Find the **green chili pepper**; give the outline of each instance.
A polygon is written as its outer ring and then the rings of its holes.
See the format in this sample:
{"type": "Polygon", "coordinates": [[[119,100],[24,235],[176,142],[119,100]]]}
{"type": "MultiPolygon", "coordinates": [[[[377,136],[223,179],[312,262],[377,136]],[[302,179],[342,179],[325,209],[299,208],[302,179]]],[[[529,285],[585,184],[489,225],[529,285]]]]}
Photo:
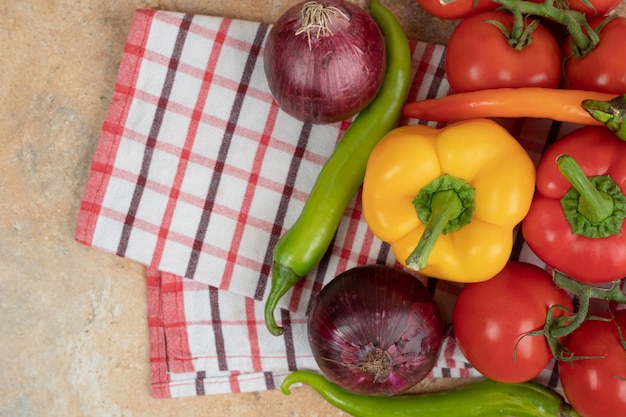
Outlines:
{"type": "Polygon", "coordinates": [[[289,395],[292,383],[305,383],[314,389],[332,405],[355,417],[480,417],[503,416],[528,417],[581,417],[557,392],[545,387],[531,382],[508,384],[485,379],[451,390],[437,393],[417,394],[406,394],[395,396],[371,396],[352,393],[331,382],[321,375],[310,371],[296,371],[287,376],[281,386],[282,393],[289,395]]]}
{"type": "Polygon", "coordinates": [[[624,94],[607,101],[588,99],[583,101],[581,105],[594,119],[604,124],[622,140],[626,140],[626,94],[624,94]]]}
{"type": "Polygon", "coordinates": [[[379,26],[385,38],[386,46],[386,71],[380,90],[375,98],[354,120],[321,170],[302,211],[297,221],[287,233],[281,237],[273,252],[273,265],[270,292],[265,305],[265,324],[272,335],[281,335],[283,329],[277,326],[274,316],[274,311],[281,297],[317,265],[327,250],[336,231],[344,211],[362,184],[369,155],[381,138],[396,126],[409,90],[411,67],[411,57],[407,37],[394,15],[380,4],[378,0],[371,0],[370,5],[370,13],[379,26]]]}

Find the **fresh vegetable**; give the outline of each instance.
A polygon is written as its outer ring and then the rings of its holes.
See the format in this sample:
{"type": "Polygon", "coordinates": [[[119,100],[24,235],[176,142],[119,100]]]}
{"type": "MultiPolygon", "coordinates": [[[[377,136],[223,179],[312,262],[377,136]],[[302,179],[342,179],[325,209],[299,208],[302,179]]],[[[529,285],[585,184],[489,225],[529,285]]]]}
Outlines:
{"type": "Polygon", "coordinates": [[[571,9],[565,6],[565,0],[549,1],[497,0],[493,0],[500,4],[514,16],[515,23],[513,31],[519,31],[523,30],[526,21],[530,16],[537,17],[562,25],[566,30],[569,35],[574,48],[577,54],[583,55],[594,49],[600,40],[596,29],[591,27],[585,14],[579,11],[571,9]]]}
{"type": "Polygon", "coordinates": [[[378,397],[352,393],[325,379],[322,375],[309,371],[300,370],[289,374],[280,386],[283,394],[290,394],[290,387],[295,383],[305,383],[314,389],[327,401],[339,409],[355,417],[475,417],[498,416],[534,417],[581,417],[558,393],[550,389],[534,383],[506,384],[487,379],[465,385],[455,389],[438,393],[378,397]]]}
{"type": "Polygon", "coordinates": [[[567,37],[563,44],[562,55],[564,62],[564,87],[574,89],[584,89],[610,93],[616,95],[626,93],[626,59],[622,59],[626,54],[626,17],[618,16],[613,16],[609,18],[603,18],[595,19],[590,22],[591,26],[597,30],[599,38],[598,43],[593,49],[586,53],[581,53],[577,51],[571,37],[567,37]]]}
{"type": "Polygon", "coordinates": [[[495,10],[500,5],[491,0],[417,0],[417,2],[425,11],[434,16],[442,19],[451,20],[465,18],[476,13],[483,11],[495,10]]]}
{"type": "Polygon", "coordinates": [[[450,121],[489,117],[512,118],[541,118],[586,125],[598,125],[603,123],[595,119],[580,106],[583,101],[589,99],[604,101],[614,98],[613,94],[601,93],[589,91],[537,88],[530,87],[514,89],[491,89],[466,93],[454,94],[440,98],[423,100],[407,103],[404,108],[403,112],[406,117],[432,121],[450,121]]]}
{"type": "Polygon", "coordinates": [[[626,46],[623,41],[626,37],[626,18],[614,15],[608,16],[600,16],[591,20],[584,12],[568,7],[568,3],[563,0],[538,2],[514,0],[494,0],[512,13],[516,23],[513,31],[523,27],[526,19],[530,16],[542,18],[561,25],[567,34],[566,38],[562,44],[561,57],[564,62],[563,75],[565,81],[563,85],[567,88],[604,92],[615,94],[623,94],[626,90],[626,61],[615,57],[623,56],[626,51],[626,46]]]}
{"type": "Polygon", "coordinates": [[[576,356],[580,358],[570,362],[559,362],[559,373],[564,392],[571,403],[584,417],[622,417],[626,415],[626,348],[624,344],[624,334],[626,334],[626,310],[619,310],[614,313],[614,317],[607,313],[595,319],[586,320],[581,327],[569,336],[565,343],[567,348],[576,356]]]}
{"type": "Polygon", "coordinates": [[[407,390],[425,378],[435,365],[442,344],[444,325],[439,311],[425,285],[416,277],[405,271],[385,265],[368,265],[355,267],[340,274],[324,287],[317,297],[308,321],[308,337],[315,360],[326,377],[347,390],[372,395],[393,395],[407,390]]]}
{"type": "Polygon", "coordinates": [[[550,274],[537,266],[529,263],[510,261],[503,270],[490,280],[478,283],[465,284],[455,302],[452,322],[455,336],[460,349],[469,362],[486,377],[500,382],[515,383],[528,381],[539,375],[545,368],[553,357],[551,349],[546,338],[540,331],[543,329],[548,311],[554,306],[562,307],[554,310],[554,318],[563,316],[566,311],[573,311],[573,304],[567,293],[555,285],[550,274]]]}
{"type": "Polygon", "coordinates": [[[299,120],[315,123],[329,123],[347,119],[363,109],[374,99],[381,85],[385,68],[385,44],[379,27],[369,14],[358,6],[346,0],[327,0],[323,2],[303,1],[292,6],[274,24],[266,40],[264,52],[264,65],[269,87],[275,100],[282,109],[299,120]]]}
{"type": "Polygon", "coordinates": [[[423,125],[411,125],[397,128],[385,136],[375,148],[368,161],[362,195],[364,217],[372,232],[380,239],[391,244],[395,255],[399,262],[426,275],[452,281],[467,282],[484,281],[494,276],[504,267],[511,253],[513,229],[524,217],[528,210],[534,190],[535,170],[534,164],[522,146],[500,125],[486,118],[461,122],[437,129],[423,125]]]}
{"type": "Polygon", "coordinates": [[[274,249],[271,288],[265,304],[265,319],[268,330],[275,335],[282,335],[282,329],[276,323],[273,312],[282,296],[311,270],[316,266],[329,247],[345,209],[362,184],[368,158],[372,149],[385,134],[396,126],[409,88],[411,72],[411,55],[407,39],[395,16],[380,4],[379,0],[371,0],[370,5],[370,12],[380,27],[385,37],[387,55],[387,67],[382,86],[374,101],[359,114],[351,124],[333,152],[322,168],[296,223],[281,237],[274,249]]]}
{"type": "Polygon", "coordinates": [[[618,140],[611,131],[604,127],[594,126],[585,126],[570,133],[551,145],[544,153],[537,167],[537,191],[529,211],[522,223],[522,231],[527,244],[541,260],[569,277],[581,282],[593,284],[614,281],[626,276],[626,233],[624,222],[626,215],[626,197],[622,187],[626,187],[626,170],[623,162],[626,158],[626,142],[618,140]]]}
{"type": "Polygon", "coordinates": [[[445,58],[446,75],[451,88],[456,93],[496,88],[542,87],[547,88],[555,88],[559,86],[561,78],[560,48],[555,38],[550,31],[536,20],[519,30],[514,30],[514,17],[504,12],[492,11],[475,14],[462,20],[451,34],[447,43],[445,58]]]}
{"type": "Polygon", "coordinates": [[[573,358],[572,352],[560,342],[567,337],[575,332],[584,324],[587,319],[593,318],[592,301],[595,308],[602,303],[609,303],[626,304],[626,295],[622,290],[620,281],[613,281],[610,286],[604,285],[600,286],[582,283],[566,276],[555,270],[553,280],[556,286],[564,290],[576,300],[576,310],[572,311],[562,306],[556,306],[548,312],[543,330],[535,333],[546,336],[554,357],[559,361],[571,362],[573,358]],[[567,315],[562,315],[563,309],[567,315]]]}
{"type": "Polygon", "coordinates": [[[586,111],[596,120],[604,124],[622,140],[626,140],[626,93],[609,100],[604,101],[588,99],[584,100],[581,104],[582,108],[586,111]]]}

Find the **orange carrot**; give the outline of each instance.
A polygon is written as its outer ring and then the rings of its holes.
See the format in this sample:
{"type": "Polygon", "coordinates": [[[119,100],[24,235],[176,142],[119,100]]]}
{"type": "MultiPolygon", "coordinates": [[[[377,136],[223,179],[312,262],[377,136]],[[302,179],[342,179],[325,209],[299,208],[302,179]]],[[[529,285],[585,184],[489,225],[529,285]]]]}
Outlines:
{"type": "Polygon", "coordinates": [[[404,107],[403,112],[406,117],[430,121],[454,121],[478,118],[540,118],[586,125],[601,125],[602,123],[596,120],[586,111],[581,106],[582,101],[587,99],[604,100],[611,100],[616,95],[589,91],[529,87],[523,88],[506,88],[481,90],[473,92],[452,94],[445,97],[418,101],[407,103],[404,107]]]}

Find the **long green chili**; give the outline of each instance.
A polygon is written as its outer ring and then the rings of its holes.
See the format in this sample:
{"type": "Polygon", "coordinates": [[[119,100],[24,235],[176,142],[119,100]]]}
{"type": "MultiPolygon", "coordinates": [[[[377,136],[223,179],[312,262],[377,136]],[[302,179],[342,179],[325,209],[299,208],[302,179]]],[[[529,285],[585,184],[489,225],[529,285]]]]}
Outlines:
{"type": "Polygon", "coordinates": [[[355,417],[478,417],[505,416],[528,417],[581,417],[557,392],[532,382],[512,384],[501,383],[488,379],[484,379],[447,391],[436,393],[414,394],[406,394],[395,396],[371,396],[349,392],[328,380],[323,376],[314,372],[301,370],[289,374],[280,387],[284,394],[290,394],[290,386],[296,383],[304,383],[312,387],[328,402],[339,409],[355,417]]]}
{"type": "Polygon", "coordinates": [[[283,330],[275,321],[274,311],[281,297],[317,265],[327,250],[337,229],[344,211],[362,184],[369,155],[382,137],[396,126],[409,90],[411,67],[411,54],[405,33],[394,15],[376,0],[370,0],[370,12],[385,37],[386,49],[386,70],[380,90],[375,98],[354,120],[321,170],[302,211],[297,221],[279,240],[274,250],[270,292],[265,305],[265,324],[272,335],[281,335],[283,330]]]}

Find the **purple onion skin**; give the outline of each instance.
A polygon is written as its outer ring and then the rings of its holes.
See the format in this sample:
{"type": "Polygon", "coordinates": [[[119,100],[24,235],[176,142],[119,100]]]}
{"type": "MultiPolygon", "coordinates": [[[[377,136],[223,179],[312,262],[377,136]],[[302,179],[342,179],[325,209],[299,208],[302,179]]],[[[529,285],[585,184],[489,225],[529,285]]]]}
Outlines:
{"type": "Polygon", "coordinates": [[[425,378],[435,365],[442,345],[445,327],[438,308],[427,289],[418,278],[403,270],[383,265],[369,265],[352,268],[340,274],[322,289],[314,303],[308,322],[308,338],[316,362],[326,377],[344,388],[353,392],[370,395],[395,395],[407,390],[425,378]]]}
{"type": "Polygon", "coordinates": [[[374,99],[381,85],[385,69],[385,45],[381,31],[371,16],[357,5],[342,0],[325,0],[322,4],[336,7],[349,17],[349,22],[341,17],[331,17],[329,27],[332,33],[312,33],[309,38],[305,33],[295,35],[302,25],[301,10],[306,1],[294,5],[275,22],[266,40],[264,50],[264,69],[273,98],[282,110],[301,121],[319,124],[325,124],[346,120],[362,110],[374,99]]]}

